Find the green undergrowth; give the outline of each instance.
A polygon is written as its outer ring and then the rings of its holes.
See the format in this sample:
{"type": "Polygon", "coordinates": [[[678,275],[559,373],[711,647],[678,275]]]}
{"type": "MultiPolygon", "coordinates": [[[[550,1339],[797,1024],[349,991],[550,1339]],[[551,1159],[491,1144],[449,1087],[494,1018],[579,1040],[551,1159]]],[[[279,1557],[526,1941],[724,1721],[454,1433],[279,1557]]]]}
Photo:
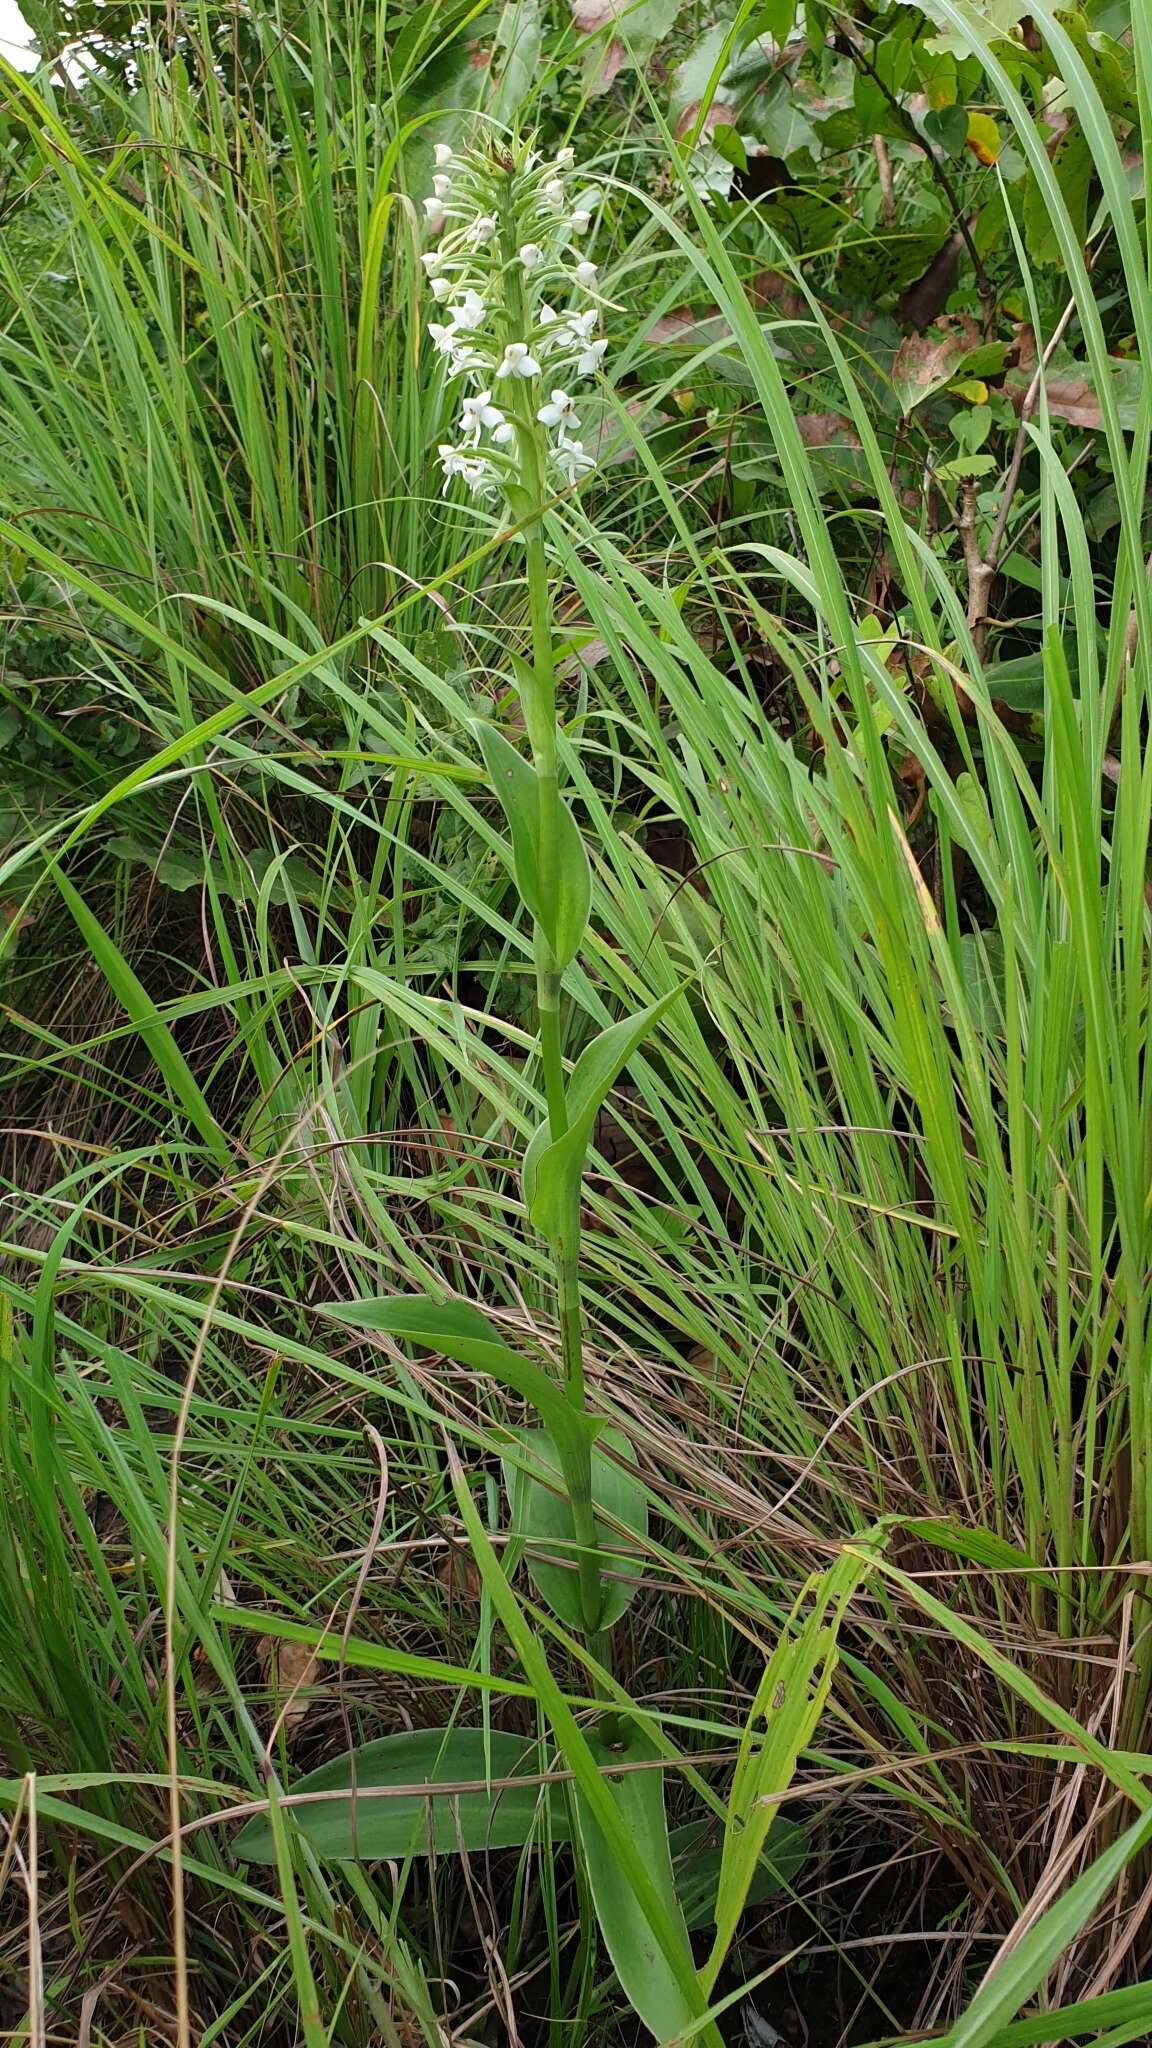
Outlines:
{"type": "Polygon", "coordinates": [[[649,2038],[635,1962],[682,1915],[696,2039],[845,2041],[1140,2041],[1152,2028],[1148,1939],[1152,1286],[1148,852],[1152,791],[1146,508],[1152,303],[1143,184],[1149,30],[1140,9],[807,8],[603,10],[554,5],[275,8],[196,9],[83,80],[5,72],[0,432],[4,663],[0,1443],[0,1949],[12,2039],[250,2044],[626,2043],[649,2038]],[[564,981],[566,1062],[619,1018],[662,1005],[597,1120],[580,1209],[588,1403],[630,1449],[644,1514],[608,1516],[628,1603],[610,1638],[564,1627],[511,1535],[506,1488],[532,1404],[473,1355],[416,1342],[349,1306],[402,1293],[481,1310],[505,1347],[556,1378],[562,1354],[550,1258],[525,1218],[519,1161],[546,1105],[535,1037],[533,941],[474,721],[522,742],[514,672],[530,636],[523,549],[486,507],[441,494],[436,454],[457,403],[425,341],[422,207],[436,142],[457,142],[479,117],[573,143],[604,195],[599,256],[613,361],[583,424],[599,467],[547,508],[565,787],[592,865],[591,923],[564,981]],[[432,1730],[463,1760],[461,1809],[328,1855],[290,1803],[311,1771],[347,1792],[349,1751],[407,1732],[422,1777],[432,1730]],[[966,225],[998,207],[923,329],[900,306],[952,230],[940,164],[966,225]],[[551,1783],[495,1836],[483,1824],[499,1764],[551,1783]],[[657,1845],[637,1874],[613,1849],[613,1811],[657,1845]],[[780,194],[826,209],[790,236],[780,194]],[[861,296],[860,239],[877,250],[872,305],[861,296]],[[752,1839],[731,1945],[714,1956],[752,1839]]]}

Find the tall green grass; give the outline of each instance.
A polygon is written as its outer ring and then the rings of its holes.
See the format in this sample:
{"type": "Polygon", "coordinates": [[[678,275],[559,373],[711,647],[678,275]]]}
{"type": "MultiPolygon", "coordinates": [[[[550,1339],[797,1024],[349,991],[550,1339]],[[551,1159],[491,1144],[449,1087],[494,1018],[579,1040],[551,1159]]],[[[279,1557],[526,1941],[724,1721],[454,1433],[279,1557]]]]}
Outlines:
{"type": "MultiPolygon", "coordinates": [[[[44,1997],[66,2031],[130,1912],[142,1955],[171,1956],[167,1793],[180,1787],[191,2015],[204,2040],[437,2041],[467,1893],[444,1874],[410,1876],[411,1913],[378,1873],[324,1870],[296,1847],[260,1882],[229,1858],[229,1805],[267,1800],[271,1683],[259,1639],[284,1633],[322,1646],[309,1761],[389,1727],[495,1714],[534,1728],[538,1691],[466,1570],[444,1431],[459,1451],[478,1522],[499,1534],[491,1453],[508,1401],[471,1374],[349,1337],[315,1303],[420,1284],[483,1300],[512,1340],[549,1360],[558,1350],[545,1258],[523,1229],[513,1162],[534,1111],[527,996],[532,954],[467,726],[523,625],[516,555],[437,498],[428,469],[441,399],[419,344],[413,211],[425,143],[463,97],[456,11],[415,13],[398,43],[356,11],[256,12],[238,77],[217,71],[207,15],[173,60],[147,48],[131,101],[102,84],[77,112],[50,82],[10,82],[27,129],[29,198],[52,223],[41,270],[2,254],[11,303],[0,344],[3,536],[94,622],[79,666],[139,721],[141,764],[68,785],[59,815],[9,850],[3,893],[28,899],[4,1058],[21,1141],[4,1222],[0,1730],[18,1839],[36,1802],[44,1997]],[[178,898],[109,842],[191,863],[196,887],[178,898]],[[388,1453],[384,1496],[364,1420],[388,1453]]],[[[628,476],[550,514],[553,555],[593,658],[572,701],[564,747],[596,873],[590,951],[569,977],[572,1055],[594,1028],[692,978],[615,1103],[637,1170],[592,1177],[585,1258],[594,1398],[638,1443],[653,1513],[646,1591],[610,1677],[679,1755],[736,1751],[748,1696],[807,1575],[880,1522],[888,1544],[852,1610],[830,1709],[799,1781],[832,1811],[959,1874],[979,1959],[927,1986],[919,2020],[958,2044],[1147,2035],[1145,1938],[1128,1919],[1146,1882],[1150,1289],[1147,852],[1152,809],[1145,521],[1149,412],[1122,433],[1091,278],[1035,128],[975,14],[942,0],[1009,113],[1059,234],[1121,508],[1115,583],[1104,591],[1041,403],[1033,429],[1042,517],[1044,703],[1039,761],[998,717],[948,569],[896,501],[853,376],[824,327],[907,600],[901,632],[929,664],[946,736],[877,651],[847,587],[768,331],[712,218],[685,189],[616,258],[620,300],[659,254],[668,298],[720,309],[779,453],[792,516],[717,536],[653,458],[641,416],[616,406],[628,476]],[[793,693],[796,733],[776,728],[746,649],[767,650],[793,693]],[[672,818],[686,838],[687,884],[647,856],[645,826],[672,818]],[[905,753],[922,769],[931,831],[908,824],[892,773],[905,753]]],[[[460,1992],[460,2027],[529,1969],[524,1998],[570,2041],[617,2039],[620,2015],[579,1878],[543,1857],[497,1886],[490,1982],[460,1992]]],[[[1060,25],[1040,9],[1093,153],[1143,353],[1149,354],[1147,255],[1122,162],[1090,79],[1060,25]]],[[[582,1713],[592,1688],[575,1649],[536,1618],[561,1697],[582,1713]]],[[[270,1756],[275,1789],[300,1766],[282,1729],[270,1756]]],[[[26,1968],[25,1917],[12,1915],[5,1952],[26,1968]]]]}

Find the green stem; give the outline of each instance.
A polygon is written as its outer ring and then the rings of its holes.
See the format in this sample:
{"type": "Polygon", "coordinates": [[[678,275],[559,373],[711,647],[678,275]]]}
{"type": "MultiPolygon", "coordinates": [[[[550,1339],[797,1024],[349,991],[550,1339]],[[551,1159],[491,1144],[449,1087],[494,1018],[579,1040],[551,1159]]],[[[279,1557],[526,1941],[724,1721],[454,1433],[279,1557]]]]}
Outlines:
{"type": "MultiPolygon", "coordinates": [[[[538,385],[513,379],[508,408],[516,428],[523,491],[533,513],[524,530],[533,676],[531,700],[523,703],[538,787],[538,850],[540,893],[545,905],[557,900],[561,796],[559,785],[553,603],[549,580],[542,512],[546,483],[541,431],[536,416],[538,385]]],[[[561,1034],[561,971],[545,934],[538,926],[535,934],[538,1026],[549,1132],[553,1143],[566,1134],[568,1121],[561,1034]]],[[[579,1209],[565,1242],[550,1245],[556,1278],[565,1392],[574,1409],[586,1409],[579,1257],[579,1209]]],[[[591,1445],[586,1439],[566,1476],[579,1562],[581,1601],[587,1631],[595,1636],[604,1602],[591,1485],[591,1445]]],[[[511,338],[531,341],[522,274],[517,258],[516,224],[510,207],[505,211],[501,237],[511,338]]]]}

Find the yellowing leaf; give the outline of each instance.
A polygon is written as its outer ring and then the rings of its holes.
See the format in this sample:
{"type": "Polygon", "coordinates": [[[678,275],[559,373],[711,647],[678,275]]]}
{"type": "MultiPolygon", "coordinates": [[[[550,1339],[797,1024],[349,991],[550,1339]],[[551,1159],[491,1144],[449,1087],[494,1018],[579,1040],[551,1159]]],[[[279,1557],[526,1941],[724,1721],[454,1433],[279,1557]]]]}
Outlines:
{"type": "Polygon", "coordinates": [[[998,127],[994,119],[984,112],[977,110],[969,112],[968,119],[967,145],[982,165],[991,165],[997,161],[1001,148],[1001,141],[998,127]]]}

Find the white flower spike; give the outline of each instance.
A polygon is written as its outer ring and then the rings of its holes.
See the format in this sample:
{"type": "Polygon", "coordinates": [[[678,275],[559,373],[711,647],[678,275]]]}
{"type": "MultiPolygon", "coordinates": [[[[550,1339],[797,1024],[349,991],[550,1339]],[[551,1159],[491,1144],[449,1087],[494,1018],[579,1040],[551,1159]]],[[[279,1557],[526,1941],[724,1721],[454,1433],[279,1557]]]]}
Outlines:
{"type": "Polygon", "coordinates": [[[540,375],[540,366],[530,351],[527,343],[518,341],[507,344],[502,359],[496,370],[497,379],[514,375],[527,379],[540,375]]]}
{"type": "Polygon", "coordinates": [[[532,444],[554,487],[576,487],[596,466],[579,438],[579,381],[600,372],[609,343],[599,335],[600,308],[581,302],[581,295],[598,289],[598,266],[574,249],[575,238],[591,229],[601,195],[582,188],[575,206],[565,197],[565,182],[575,165],[575,151],[567,146],[544,168],[533,152],[520,148],[511,159],[486,147],[456,149],[436,144],[432,194],[423,202],[429,233],[441,238],[421,258],[440,317],[427,323],[433,346],[445,362],[446,377],[462,381],[455,439],[438,447],[446,492],[459,481],[477,498],[506,497],[532,444]],[[573,302],[557,307],[543,298],[566,277],[573,302]],[[517,252],[507,264],[504,251],[517,252]]]}

